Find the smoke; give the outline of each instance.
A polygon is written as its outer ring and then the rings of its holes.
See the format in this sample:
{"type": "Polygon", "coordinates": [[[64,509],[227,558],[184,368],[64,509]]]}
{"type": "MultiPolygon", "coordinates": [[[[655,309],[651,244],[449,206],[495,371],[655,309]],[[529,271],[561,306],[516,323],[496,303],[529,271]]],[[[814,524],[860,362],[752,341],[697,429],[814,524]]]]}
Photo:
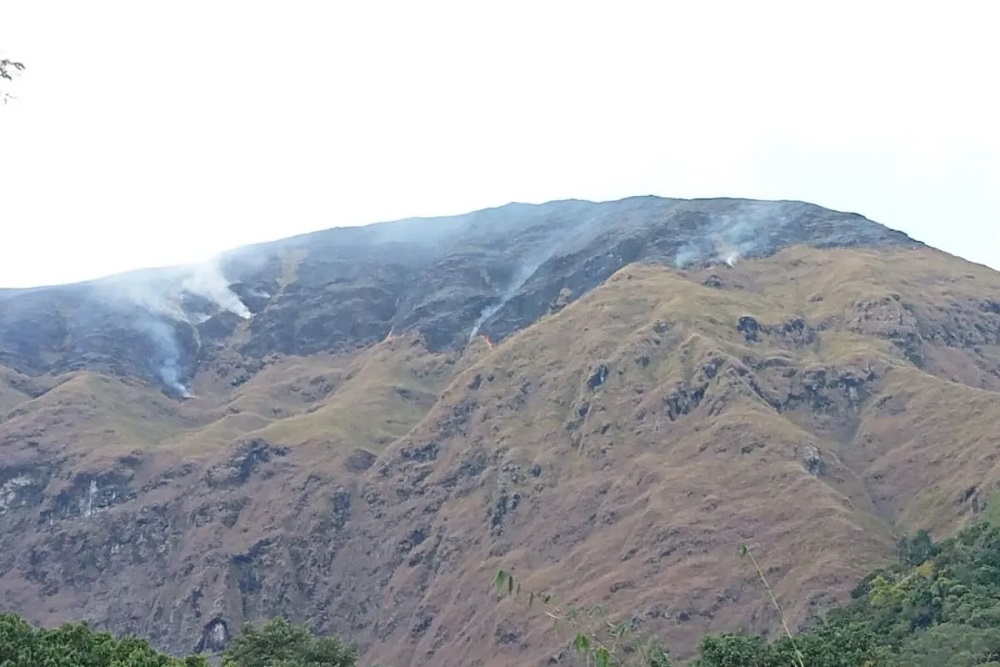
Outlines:
{"type": "Polygon", "coordinates": [[[741,202],[735,209],[714,219],[700,237],[682,245],[675,254],[675,266],[682,269],[697,263],[724,263],[733,268],[743,257],[755,255],[771,246],[775,236],[782,237],[784,227],[792,220],[789,215],[776,213],[779,209],[768,202],[741,202]]]}
{"type": "Polygon", "coordinates": [[[520,247],[534,247],[534,252],[529,250],[524,253],[528,258],[521,263],[507,287],[497,296],[497,300],[484,308],[474,323],[469,338],[469,342],[478,335],[483,325],[513,299],[543,265],[561,251],[571,254],[592,244],[615,218],[613,214],[597,215],[592,213],[592,203],[572,201],[568,202],[555,202],[541,206],[513,204],[477,214],[477,223],[488,229],[490,234],[508,233],[517,235],[520,247]],[[522,226],[517,231],[501,232],[508,220],[522,226]],[[497,220],[483,217],[482,213],[497,214],[497,220]]]}
{"type": "Polygon", "coordinates": [[[681,270],[696,262],[706,254],[700,245],[693,243],[688,243],[678,249],[675,258],[675,266],[681,270]]]}
{"type": "Polygon", "coordinates": [[[108,299],[118,303],[130,312],[139,311],[133,318],[132,326],[150,340],[156,350],[151,365],[164,384],[182,397],[192,397],[191,392],[183,381],[182,348],[177,335],[177,326],[195,327],[221,312],[232,313],[244,319],[251,318],[251,312],[232,289],[223,275],[217,258],[205,263],[174,268],[143,271],[113,277],[101,282],[98,287],[108,299]]]}
{"type": "Polygon", "coordinates": [[[222,274],[216,260],[209,263],[123,275],[108,279],[103,287],[116,298],[168,319],[196,324],[199,317],[202,321],[215,313],[186,310],[184,306],[185,297],[200,297],[219,311],[231,312],[245,319],[251,317],[251,312],[234,292],[222,274]]]}
{"type": "Polygon", "coordinates": [[[232,290],[222,274],[216,260],[210,263],[195,266],[193,272],[182,281],[181,290],[202,297],[210,301],[224,311],[233,313],[244,319],[248,319],[252,316],[249,310],[232,290]]]}
{"type": "Polygon", "coordinates": [[[742,254],[740,250],[732,246],[724,236],[716,239],[714,247],[714,251],[713,261],[722,261],[730,267],[735,267],[737,261],[741,258],[742,254]]]}
{"type": "Polygon", "coordinates": [[[510,285],[501,294],[498,301],[484,308],[475,322],[469,336],[469,341],[473,340],[484,323],[510,301],[535,273],[539,267],[551,258],[559,247],[559,243],[551,243],[544,252],[539,254],[532,260],[522,265],[519,269],[510,285]]]}
{"type": "Polygon", "coordinates": [[[189,398],[193,396],[187,386],[181,381],[180,350],[173,328],[163,321],[152,317],[139,319],[137,326],[147,334],[159,353],[158,362],[158,374],[165,385],[173,390],[183,398],[189,398]]]}

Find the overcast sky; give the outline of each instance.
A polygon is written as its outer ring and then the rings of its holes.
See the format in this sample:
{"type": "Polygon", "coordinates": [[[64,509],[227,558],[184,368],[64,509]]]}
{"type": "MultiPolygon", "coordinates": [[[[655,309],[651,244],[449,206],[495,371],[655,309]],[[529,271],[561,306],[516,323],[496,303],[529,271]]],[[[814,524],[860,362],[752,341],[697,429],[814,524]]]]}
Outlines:
{"type": "Polygon", "coordinates": [[[1000,268],[1000,99],[995,86],[1000,47],[991,3],[835,2],[559,2],[552,0],[351,2],[176,0],[172,2],[1,0],[0,55],[24,61],[29,70],[6,90],[18,98],[0,108],[0,286],[21,286],[72,281],[138,267],[195,261],[231,247],[317,229],[412,216],[458,213],[513,201],[537,202],[570,197],[599,200],[646,194],[680,197],[738,196],[803,200],[860,213],[958,255],[1000,268]]]}

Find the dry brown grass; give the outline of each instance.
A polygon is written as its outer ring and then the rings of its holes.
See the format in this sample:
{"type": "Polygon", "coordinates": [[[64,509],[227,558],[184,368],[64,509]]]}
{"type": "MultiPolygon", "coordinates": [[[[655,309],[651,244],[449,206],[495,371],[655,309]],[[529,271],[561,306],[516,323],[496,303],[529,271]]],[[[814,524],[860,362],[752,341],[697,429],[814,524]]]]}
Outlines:
{"type": "MultiPolygon", "coordinates": [[[[232,388],[203,375],[195,384],[200,397],[179,405],[132,381],[80,374],[32,401],[6,389],[0,399],[24,413],[0,423],[0,439],[40,438],[49,451],[77,451],[95,465],[123,452],[145,447],[165,470],[180,456],[206,467],[227,459],[240,439],[255,435],[291,448],[270,476],[255,476],[242,489],[217,491],[190,477],[157,488],[156,503],[183,518],[203,512],[218,518],[197,526],[179,519],[172,526],[170,576],[156,594],[190,634],[202,624],[171,606],[179,600],[237,623],[263,610],[293,605],[300,617],[332,629],[357,631],[372,647],[365,659],[390,664],[497,665],[546,660],[564,639],[526,618],[516,602],[498,604],[488,585],[497,566],[509,569],[533,589],[549,589],[568,602],[599,602],[643,620],[643,629],[663,634],[680,656],[689,653],[703,632],[736,629],[774,631],[777,619],[755,576],[735,552],[740,541],[751,545],[793,625],[851,589],[859,575],[888,557],[899,531],[927,527],[942,535],[956,530],[998,481],[999,343],[957,345],[950,334],[992,323],[979,303],[1000,299],[999,274],[934,251],[813,250],[794,247],[771,258],[688,274],[657,266],[630,266],[571,305],[492,347],[479,338],[459,354],[430,354],[411,336],[393,338],[353,355],[277,359],[243,386],[232,388]],[[241,595],[232,557],[265,537],[279,545],[259,571],[259,591],[241,595]],[[916,368],[892,339],[905,324],[923,333],[924,367],[916,368]],[[335,531],[329,528],[333,490],[350,497],[350,522],[335,531]],[[750,344],[735,325],[746,314],[770,329],[750,344]],[[358,448],[379,454],[368,470],[348,469],[344,459],[358,448]],[[816,336],[806,341],[779,332],[795,317],[803,317],[816,336]],[[219,523],[234,496],[246,502],[232,526],[219,523]],[[494,525],[490,513],[516,493],[519,504],[494,525]],[[609,367],[606,382],[595,390],[587,382],[601,363],[609,367]],[[856,396],[835,378],[866,378],[856,396]],[[824,462],[816,475],[805,462],[812,447],[824,462]],[[703,395],[673,417],[685,393],[703,395]],[[830,381],[808,390],[821,370],[830,381]],[[702,284],[717,273],[721,288],[702,284]]],[[[29,600],[38,593],[15,567],[0,582],[41,619],[55,618],[29,600]]],[[[115,593],[78,593],[66,580],[60,592],[71,610],[102,608],[115,593]]],[[[153,576],[150,563],[107,561],[120,568],[123,583],[153,576]]],[[[109,516],[129,517],[153,496],[116,508],[109,516]]],[[[53,549],[51,538],[40,532],[24,538],[40,549],[53,549]]],[[[137,594],[123,603],[136,615],[146,600],[137,594]]],[[[71,528],[96,536],[98,523],[71,528]]]]}
{"type": "MultiPolygon", "coordinates": [[[[773,631],[776,620],[761,590],[734,551],[740,540],[755,544],[781,603],[796,623],[815,611],[812,601],[844,596],[860,574],[889,556],[897,531],[929,526],[940,533],[956,530],[969,510],[955,499],[969,488],[990,488],[1000,477],[993,463],[998,443],[990,422],[1000,417],[998,394],[968,387],[912,366],[889,341],[849,329],[859,304],[895,293],[927,319],[1000,293],[998,275],[935,253],[824,252],[795,249],[770,260],[746,263],[726,274],[726,290],[700,285],[709,272],[687,277],[656,267],[631,266],[569,308],[508,340],[455,381],[444,402],[475,401],[476,411],[446,456],[461,458],[464,442],[504,448],[503,462],[527,468],[538,462],[546,472],[542,488],[512,485],[499,472],[484,498],[494,500],[502,487],[524,493],[530,506],[516,515],[508,535],[474,550],[488,564],[469,556],[448,576],[431,582],[422,603],[447,599],[447,590],[470,590],[496,567],[512,568],[532,590],[552,590],[570,602],[603,602],[625,613],[652,613],[648,626],[664,633],[683,656],[703,632],[743,627],[773,631]],[[879,368],[881,375],[862,406],[852,407],[848,395],[830,395],[839,413],[828,418],[810,416],[808,407],[780,413],[763,401],[736,370],[746,356],[779,361],[796,371],[879,368]],[[793,347],[770,335],[749,346],[734,327],[742,314],[774,326],[800,315],[821,331],[814,345],[793,347]],[[673,422],[662,416],[663,398],[680,383],[697,383],[699,371],[712,356],[726,361],[697,410],[673,422]],[[819,449],[827,468],[818,478],[805,470],[800,452],[807,444],[819,449]],[[608,382],[595,393],[584,386],[589,373],[602,362],[611,368],[608,382]],[[472,395],[463,388],[475,374],[495,377],[472,395]],[[896,423],[888,400],[903,401],[908,427],[896,423]],[[884,451],[871,447],[874,423],[886,424],[883,438],[884,451]],[[932,433],[936,458],[919,457],[925,435],[932,433]],[[591,408],[582,420],[573,413],[585,400],[591,408]]],[[[548,628],[520,625],[517,603],[503,603],[499,616],[487,618],[473,611],[489,603],[486,594],[465,602],[450,600],[432,626],[470,650],[502,627],[525,633],[517,649],[498,648],[495,665],[511,659],[509,652],[555,650],[548,628]]],[[[405,662],[435,644],[432,640],[378,648],[376,655],[405,662]]],[[[445,525],[476,525],[471,502],[449,508],[445,525]]],[[[781,398],[783,384],[766,372],[750,372],[760,387],[781,398]]],[[[972,350],[956,349],[978,369],[972,350]]],[[[445,478],[452,467],[440,463],[438,477],[445,478]]],[[[418,430],[407,441],[434,437],[418,430]]]]}

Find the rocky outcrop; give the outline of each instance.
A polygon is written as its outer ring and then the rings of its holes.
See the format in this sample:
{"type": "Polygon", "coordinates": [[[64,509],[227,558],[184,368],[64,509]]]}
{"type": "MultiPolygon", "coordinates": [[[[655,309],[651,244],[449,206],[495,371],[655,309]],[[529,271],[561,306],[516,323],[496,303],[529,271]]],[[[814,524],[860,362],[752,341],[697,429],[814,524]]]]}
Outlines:
{"type": "Polygon", "coordinates": [[[924,359],[923,339],[921,335],[916,316],[909,305],[902,302],[899,295],[894,294],[878,299],[859,302],[856,306],[856,317],[849,323],[852,329],[862,334],[873,335],[889,340],[912,362],[919,366],[923,365],[924,359]]]}
{"type": "Polygon", "coordinates": [[[19,510],[36,507],[44,501],[44,492],[48,484],[49,472],[37,466],[15,466],[6,468],[0,468],[0,515],[19,510]]]}
{"type": "Polygon", "coordinates": [[[268,476],[276,472],[273,467],[264,467],[276,458],[286,457],[289,448],[272,445],[261,438],[255,438],[239,445],[234,455],[226,461],[213,467],[206,471],[205,480],[208,485],[213,488],[226,488],[246,484],[252,475],[257,474],[263,469],[263,475],[268,476]]]}
{"type": "Polygon", "coordinates": [[[771,338],[776,343],[784,347],[805,347],[814,344],[817,339],[817,331],[807,323],[803,317],[794,317],[784,322],[774,325],[761,324],[756,318],[750,315],[744,315],[739,318],[736,325],[737,331],[742,334],[746,343],[757,343],[763,335],[771,338]]]}

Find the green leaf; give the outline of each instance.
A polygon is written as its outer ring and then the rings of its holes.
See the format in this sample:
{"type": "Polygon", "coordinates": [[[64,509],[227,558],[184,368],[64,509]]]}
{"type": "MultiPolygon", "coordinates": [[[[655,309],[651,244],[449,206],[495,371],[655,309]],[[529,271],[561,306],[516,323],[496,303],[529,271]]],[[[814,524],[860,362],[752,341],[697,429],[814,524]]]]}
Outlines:
{"type": "Polygon", "coordinates": [[[623,638],[629,632],[631,623],[627,622],[623,622],[618,624],[611,624],[610,631],[611,635],[619,639],[623,638]]]}
{"type": "Polygon", "coordinates": [[[504,570],[501,569],[497,571],[494,580],[494,585],[496,586],[499,593],[502,593],[508,576],[504,570]]]}

